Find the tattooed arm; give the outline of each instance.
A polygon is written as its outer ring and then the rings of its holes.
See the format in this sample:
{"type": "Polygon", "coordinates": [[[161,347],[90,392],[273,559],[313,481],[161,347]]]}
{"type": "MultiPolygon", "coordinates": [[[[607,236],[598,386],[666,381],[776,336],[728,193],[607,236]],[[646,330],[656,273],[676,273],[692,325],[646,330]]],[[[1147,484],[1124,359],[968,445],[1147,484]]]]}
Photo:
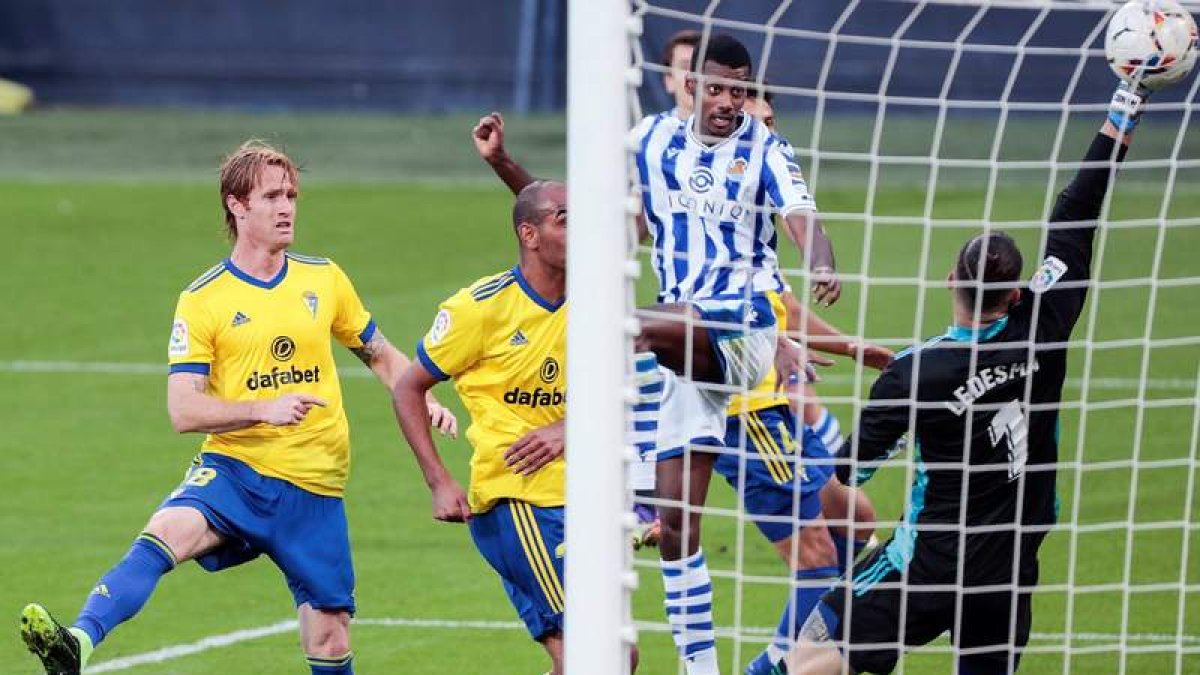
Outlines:
{"type": "Polygon", "coordinates": [[[243,429],[262,423],[278,426],[289,426],[301,423],[314,405],[325,406],[326,401],[310,394],[287,394],[273,399],[261,401],[226,401],[208,393],[208,375],[188,372],[177,372],[169,375],[167,397],[168,411],[172,427],[179,433],[192,432],[219,433],[243,429]]]}
{"type": "MultiPolygon", "coordinates": [[[[363,346],[350,349],[371,370],[390,392],[394,392],[396,384],[411,362],[409,358],[390,343],[378,328],[363,346]]],[[[431,391],[426,393],[425,399],[430,419],[430,424],[446,435],[457,438],[457,421],[454,415],[438,402],[431,391]]]]}

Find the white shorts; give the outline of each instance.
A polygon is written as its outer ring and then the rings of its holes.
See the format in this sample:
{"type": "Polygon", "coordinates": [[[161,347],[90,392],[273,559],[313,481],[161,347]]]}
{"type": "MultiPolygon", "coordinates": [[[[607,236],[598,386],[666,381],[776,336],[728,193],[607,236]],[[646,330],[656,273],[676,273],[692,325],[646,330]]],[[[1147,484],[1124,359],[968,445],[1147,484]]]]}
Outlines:
{"type": "Polygon", "coordinates": [[[720,324],[707,328],[712,346],[722,372],[723,383],[697,382],[680,376],[665,367],[658,367],[664,381],[653,452],[642,455],[629,468],[629,488],[635,490],[649,490],[655,487],[656,461],[681,456],[687,447],[693,445],[721,446],[725,435],[727,409],[732,397],[755,387],[767,376],[773,366],[777,333],[774,314],[767,296],[757,296],[749,300],[701,300],[692,302],[702,321],[720,324]]]}
{"type": "Polygon", "coordinates": [[[750,329],[738,335],[726,334],[714,340],[714,347],[723,360],[724,384],[718,384],[694,381],[679,376],[672,371],[660,367],[664,376],[664,390],[659,416],[655,459],[660,460],[681,456],[688,445],[722,445],[725,432],[727,410],[732,396],[757,386],[766,376],[773,365],[777,331],[771,326],[750,329]]]}

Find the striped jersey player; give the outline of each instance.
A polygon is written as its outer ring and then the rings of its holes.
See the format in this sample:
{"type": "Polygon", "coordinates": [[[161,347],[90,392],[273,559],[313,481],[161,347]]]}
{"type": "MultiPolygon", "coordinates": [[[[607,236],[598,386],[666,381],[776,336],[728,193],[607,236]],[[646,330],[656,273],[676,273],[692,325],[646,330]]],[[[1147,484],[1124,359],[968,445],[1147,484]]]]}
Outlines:
{"type": "MultiPolygon", "coordinates": [[[[711,452],[690,452],[696,446],[723,446],[730,389],[753,388],[769,373],[776,350],[776,321],[767,293],[780,288],[771,215],[780,214],[786,232],[802,247],[812,272],[827,275],[812,285],[817,299],[832,303],[839,294],[831,246],[815,216],[815,205],[792,154],[763,124],[742,112],[751,70],[750,55],[739,41],[726,35],[715,35],[696,53],[686,87],[697,102],[694,115],[683,121],[668,112],[644,119],[633,132],[643,207],[641,223],[652,240],[652,263],[659,282],[658,304],[643,316],[637,343],[639,374],[652,362],[664,383],[639,382],[643,395],[635,413],[645,435],[634,442],[653,451],[656,497],[676,503],[686,499],[695,507],[705,494],[715,458],[711,452]]],[[[662,507],[660,544],[668,614],[679,650],[690,674],[717,672],[710,601],[699,601],[711,583],[699,544],[699,511],[691,508],[686,528],[679,507],[662,507]]]]}

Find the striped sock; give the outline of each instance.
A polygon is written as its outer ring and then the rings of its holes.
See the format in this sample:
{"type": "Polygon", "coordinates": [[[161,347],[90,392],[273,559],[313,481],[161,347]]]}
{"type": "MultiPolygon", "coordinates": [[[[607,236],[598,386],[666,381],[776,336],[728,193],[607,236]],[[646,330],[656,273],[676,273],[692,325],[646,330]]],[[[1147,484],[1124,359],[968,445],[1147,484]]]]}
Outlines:
{"type": "Polygon", "coordinates": [[[822,406],[818,419],[812,428],[830,454],[835,454],[840,448],[844,440],[837,418],[831,414],[827,407],[822,406]]]}
{"type": "Polygon", "coordinates": [[[678,651],[685,662],[687,675],[714,675],[718,674],[712,607],[712,586],[703,551],[699,549],[694,555],[677,561],[660,561],[666,595],[665,603],[667,616],[678,651]]]}
{"type": "Polygon", "coordinates": [[[773,641],[765,650],[771,663],[778,663],[785,657],[804,622],[822,596],[836,581],[838,573],[837,567],[826,566],[816,568],[799,570],[794,573],[795,582],[788,602],[785,606],[773,641]]]}
{"type": "Polygon", "coordinates": [[[636,490],[650,490],[654,489],[655,451],[660,406],[664,387],[663,375],[658,366],[656,357],[653,353],[643,352],[634,355],[636,395],[636,401],[632,406],[630,417],[631,422],[627,435],[627,444],[637,449],[639,461],[630,468],[630,486],[636,490]]]}
{"type": "Polygon", "coordinates": [[[348,651],[345,655],[338,657],[321,657],[307,656],[306,658],[311,670],[311,675],[353,675],[353,653],[348,651]]]}

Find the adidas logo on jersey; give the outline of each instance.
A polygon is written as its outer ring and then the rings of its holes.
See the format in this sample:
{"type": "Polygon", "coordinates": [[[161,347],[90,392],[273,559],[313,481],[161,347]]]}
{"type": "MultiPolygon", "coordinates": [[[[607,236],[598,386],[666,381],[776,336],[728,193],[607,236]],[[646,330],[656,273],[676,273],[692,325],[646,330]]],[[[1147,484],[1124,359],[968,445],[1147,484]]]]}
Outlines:
{"type": "Polygon", "coordinates": [[[247,323],[250,321],[250,318],[238,310],[233,318],[231,324],[232,327],[237,327],[247,323]]]}
{"type": "Polygon", "coordinates": [[[92,591],[92,594],[96,595],[100,595],[104,597],[111,597],[109,590],[105,584],[101,583],[96,586],[92,591]]]}
{"type": "Polygon", "coordinates": [[[512,346],[523,346],[527,345],[529,341],[520,329],[517,329],[508,342],[512,346]]]}

